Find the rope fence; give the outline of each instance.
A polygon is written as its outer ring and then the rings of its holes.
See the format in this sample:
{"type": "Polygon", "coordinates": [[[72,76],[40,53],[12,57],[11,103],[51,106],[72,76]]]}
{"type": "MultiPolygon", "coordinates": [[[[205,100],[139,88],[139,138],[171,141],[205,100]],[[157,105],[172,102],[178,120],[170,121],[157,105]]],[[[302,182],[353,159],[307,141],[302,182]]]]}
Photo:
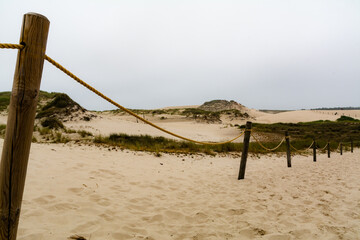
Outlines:
{"type": "MultiPolygon", "coordinates": [[[[207,145],[220,145],[229,143],[233,142],[238,139],[245,134],[246,131],[251,131],[251,129],[245,130],[235,137],[226,141],[216,142],[199,141],[186,137],[182,136],[171,131],[165,129],[149,121],[142,117],[125,107],[116,102],[99,91],[81,79],[64,67],[59,63],[45,54],[44,59],[73,79],[80,84],[97,95],[118,108],[127,113],[142,121],[147,124],[161,131],[180,139],[198,144],[207,145]]],[[[254,139],[256,143],[258,143],[260,147],[267,151],[271,152],[277,150],[286,141],[286,137],[282,138],[280,142],[277,146],[273,148],[269,148],[264,145],[252,131],[251,135],[254,139]]],[[[16,49],[21,50],[25,48],[25,45],[20,44],[0,43],[0,48],[5,49],[16,49]]],[[[309,150],[315,142],[314,140],[310,145],[310,146],[304,149],[297,149],[290,143],[290,148],[297,152],[305,152],[309,150]]],[[[342,144],[349,144],[347,143],[340,143],[335,151],[339,150],[342,144]]],[[[329,143],[327,143],[321,150],[325,150],[329,143]]]]}
{"type": "MultiPolygon", "coordinates": [[[[24,15],[20,39],[21,44],[0,43],[0,48],[5,49],[18,49],[17,67],[15,69],[14,85],[9,107],[8,122],[13,123],[7,125],[2,154],[0,173],[0,191],[3,195],[0,199],[0,210],[1,214],[0,229],[0,239],[12,240],[16,239],[23,193],[25,184],[26,171],[28,162],[36,111],[34,107],[37,103],[36,97],[40,90],[40,86],[44,60],[50,63],[83,86],[108,102],[125,112],[153,127],[161,131],[180,139],[198,144],[209,145],[216,145],[225,144],[233,142],[242,136],[244,136],[238,179],[244,179],[250,140],[251,135],[259,146],[269,152],[277,151],[285,141],[287,152],[287,166],[291,168],[291,148],[297,152],[305,152],[313,147],[314,163],[316,160],[316,142],[314,140],[309,147],[301,150],[294,147],[290,142],[289,132],[285,132],[285,136],[275,148],[267,148],[252,131],[252,123],[248,121],[244,130],[235,137],[226,141],[218,142],[213,142],[199,141],[186,137],[182,136],[157,125],[140,116],[116,102],[85,82],[54,60],[45,54],[48,32],[50,23],[48,19],[40,14],[33,13],[29,13],[24,15]],[[24,99],[26,99],[26,104],[22,104],[24,99]]],[[[328,149],[328,157],[330,157],[330,144],[328,143],[321,150],[328,149]]],[[[340,142],[336,152],[339,148],[342,156],[343,143],[340,142]]],[[[353,141],[351,141],[351,152],[353,152],[353,141]]]]}
{"type": "MultiPolygon", "coordinates": [[[[217,142],[199,141],[186,137],[182,136],[171,131],[165,129],[149,121],[142,117],[125,107],[116,102],[99,91],[78,77],[63,66],[59,63],[45,54],[44,59],[73,79],[80,84],[97,95],[118,108],[127,113],[142,121],[147,124],[161,131],[180,139],[198,144],[207,145],[220,145],[229,143],[233,142],[238,139],[245,134],[246,131],[251,131],[251,129],[245,130],[235,137],[231,139],[225,141],[217,142]]],[[[280,142],[277,146],[273,148],[269,148],[264,145],[252,131],[251,135],[254,139],[256,143],[258,143],[261,148],[269,152],[279,149],[286,139],[286,137],[282,138],[280,142]]],[[[0,48],[5,49],[16,49],[21,50],[25,48],[25,45],[20,44],[0,43],[0,48]]],[[[290,148],[297,152],[306,152],[313,147],[314,141],[306,149],[297,149],[290,143],[290,148]]],[[[329,143],[327,143],[321,150],[325,150],[329,143]]],[[[342,143],[340,143],[335,151],[339,150],[342,143]]]]}
{"type": "Polygon", "coordinates": [[[314,140],[310,145],[310,146],[302,150],[298,149],[296,149],[290,142],[290,147],[297,152],[305,152],[309,150],[313,145],[314,144],[314,140]]]}
{"type": "Polygon", "coordinates": [[[272,148],[268,148],[263,145],[255,135],[256,134],[251,134],[251,135],[260,146],[267,151],[271,151],[269,152],[277,150],[284,142],[286,140],[285,136],[276,147],[272,148]]]}

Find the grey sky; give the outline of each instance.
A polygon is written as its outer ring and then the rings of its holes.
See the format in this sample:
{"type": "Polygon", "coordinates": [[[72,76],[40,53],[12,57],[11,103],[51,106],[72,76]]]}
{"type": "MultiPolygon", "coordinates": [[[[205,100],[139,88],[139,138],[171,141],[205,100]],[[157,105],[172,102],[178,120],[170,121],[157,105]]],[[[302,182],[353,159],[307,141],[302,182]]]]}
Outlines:
{"type": "MultiPolygon", "coordinates": [[[[342,106],[360,106],[360,0],[296,0],[242,0],[202,0],[141,0],[71,0],[21,0],[0,0],[0,42],[18,43],[23,13],[35,12],[45,15],[50,21],[50,29],[47,47],[47,54],[86,81],[126,107],[133,108],[157,108],[167,106],[200,104],[207,100],[220,99],[235,100],[251,108],[270,109],[293,109],[342,106]]],[[[45,62],[41,89],[48,91],[65,92],[87,109],[101,110],[114,108],[47,63],[45,62]]],[[[17,50],[0,50],[0,91],[11,90],[17,50]]]]}

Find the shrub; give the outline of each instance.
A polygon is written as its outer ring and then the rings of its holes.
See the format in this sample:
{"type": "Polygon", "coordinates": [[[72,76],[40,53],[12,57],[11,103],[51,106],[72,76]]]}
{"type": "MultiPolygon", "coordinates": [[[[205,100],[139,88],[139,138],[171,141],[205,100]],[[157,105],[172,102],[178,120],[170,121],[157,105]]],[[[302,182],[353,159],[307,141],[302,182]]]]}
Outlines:
{"type": "Polygon", "coordinates": [[[346,116],[342,116],[335,121],[347,121],[358,122],[360,121],[351,117],[346,116]]]}
{"type": "Polygon", "coordinates": [[[48,117],[50,118],[47,118],[41,122],[41,125],[44,127],[51,129],[59,129],[59,128],[63,129],[64,127],[64,126],[61,121],[60,122],[57,118],[53,117],[48,117]]]}

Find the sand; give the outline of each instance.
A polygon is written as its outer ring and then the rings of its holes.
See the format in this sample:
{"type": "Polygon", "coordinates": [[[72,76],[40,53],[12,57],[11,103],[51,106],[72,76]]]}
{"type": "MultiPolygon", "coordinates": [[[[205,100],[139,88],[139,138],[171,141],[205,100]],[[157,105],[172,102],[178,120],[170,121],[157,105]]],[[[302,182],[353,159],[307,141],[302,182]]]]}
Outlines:
{"type": "MultiPolygon", "coordinates": [[[[65,144],[32,144],[18,233],[18,240],[66,239],[75,234],[92,240],[133,239],[268,239],[360,239],[360,149],[355,149],[354,153],[346,152],[341,156],[334,152],[329,160],[325,154],[318,155],[318,160],[315,164],[310,155],[293,157],[292,168],[287,168],[285,155],[273,155],[249,156],[245,180],[237,181],[240,158],[235,156],[174,155],[162,154],[161,158],[148,153],[106,148],[69,143],[65,144]]],[[[99,118],[88,122],[66,122],[67,127],[82,129],[106,135],[115,132],[124,132],[130,134],[138,134],[163,135],[158,131],[127,116],[114,116],[103,113],[99,118]]],[[[185,119],[171,118],[165,120],[152,119],[166,128],[200,140],[223,140],[236,135],[239,130],[228,123],[214,124],[199,123],[185,119]]],[[[256,122],[295,122],[311,120],[334,120],[339,117],[332,112],[306,111],[295,111],[286,113],[270,114],[257,112],[256,122]]],[[[6,123],[6,116],[1,116],[0,123],[6,123]]],[[[0,138],[0,148],[4,141],[0,138]]],[[[360,113],[350,112],[355,115],[360,113]]]]}
{"type": "MultiPolygon", "coordinates": [[[[210,141],[214,142],[221,141],[225,141],[234,138],[241,132],[236,125],[244,125],[248,119],[230,119],[223,116],[222,123],[216,124],[210,124],[203,122],[197,122],[190,118],[186,118],[185,116],[159,115],[152,116],[149,113],[145,118],[162,127],[177,134],[199,141],[210,141]],[[162,116],[166,116],[166,120],[160,120],[162,116]]],[[[160,131],[148,125],[136,120],[134,117],[126,115],[116,115],[108,113],[100,113],[98,117],[88,122],[80,121],[74,121],[66,122],[65,125],[68,128],[80,130],[85,130],[97,135],[101,134],[106,136],[112,133],[123,133],[136,135],[145,134],[156,136],[161,136],[174,139],[176,138],[160,131]]],[[[360,119],[360,110],[326,111],[321,111],[303,110],[286,112],[275,114],[264,113],[253,109],[248,109],[250,115],[255,117],[249,121],[260,123],[274,123],[278,122],[291,123],[304,122],[322,120],[329,120],[334,121],[342,115],[350,116],[355,118],[360,119]]],[[[239,139],[234,142],[240,142],[243,140],[239,139]]],[[[0,122],[1,125],[1,117],[0,122]]]]}
{"type": "Polygon", "coordinates": [[[341,156],[335,152],[329,160],[325,154],[319,155],[316,163],[312,162],[312,156],[294,156],[292,168],[286,168],[286,156],[253,156],[249,158],[245,180],[237,181],[239,157],[227,157],[164,155],[160,157],[140,152],[113,150],[91,146],[52,144],[33,144],[31,151],[19,227],[18,240],[65,239],[72,235],[77,234],[90,239],[236,239],[360,239],[360,151],[356,148],[354,153],[346,152],[341,156]]]}
{"type": "Polygon", "coordinates": [[[305,122],[321,120],[326,120],[335,121],[343,115],[346,116],[352,117],[356,119],[360,119],[360,110],[330,110],[326,111],[314,110],[299,110],[297,111],[293,111],[285,112],[274,114],[265,114],[261,115],[256,118],[255,122],[262,123],[273,123],[277,122],[292,123],[305,122]]]}

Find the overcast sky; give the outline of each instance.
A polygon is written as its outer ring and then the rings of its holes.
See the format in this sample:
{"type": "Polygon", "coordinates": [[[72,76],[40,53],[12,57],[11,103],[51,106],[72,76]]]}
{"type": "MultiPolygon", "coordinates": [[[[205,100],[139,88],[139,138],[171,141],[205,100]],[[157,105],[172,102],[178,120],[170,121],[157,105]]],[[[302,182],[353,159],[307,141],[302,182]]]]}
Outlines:
{"type": "MultiPolygon", "coordinates": [[[[234,100],[248,107],[260,109],[294,109],[343,106],[360,106],[360,0],[233,0],[96,0],[22,0],[0,0],[0,43],[18,43],[23,15],[28,12],[36,12],[46,16],[51,21],[47,47],[47,54],[84,80],[124,106],[131,108],[156,108],[181,105],[196,105],[214,99],[234,100]]],[[[92,110],[101,110],[114,108],[46,62],[44,66],[41,90],[53,92],[65,92],[86,108],[92,110]]],[[[0,91],[11,91],[17,51],[1,49],[0,54],[0,91]]]]}

